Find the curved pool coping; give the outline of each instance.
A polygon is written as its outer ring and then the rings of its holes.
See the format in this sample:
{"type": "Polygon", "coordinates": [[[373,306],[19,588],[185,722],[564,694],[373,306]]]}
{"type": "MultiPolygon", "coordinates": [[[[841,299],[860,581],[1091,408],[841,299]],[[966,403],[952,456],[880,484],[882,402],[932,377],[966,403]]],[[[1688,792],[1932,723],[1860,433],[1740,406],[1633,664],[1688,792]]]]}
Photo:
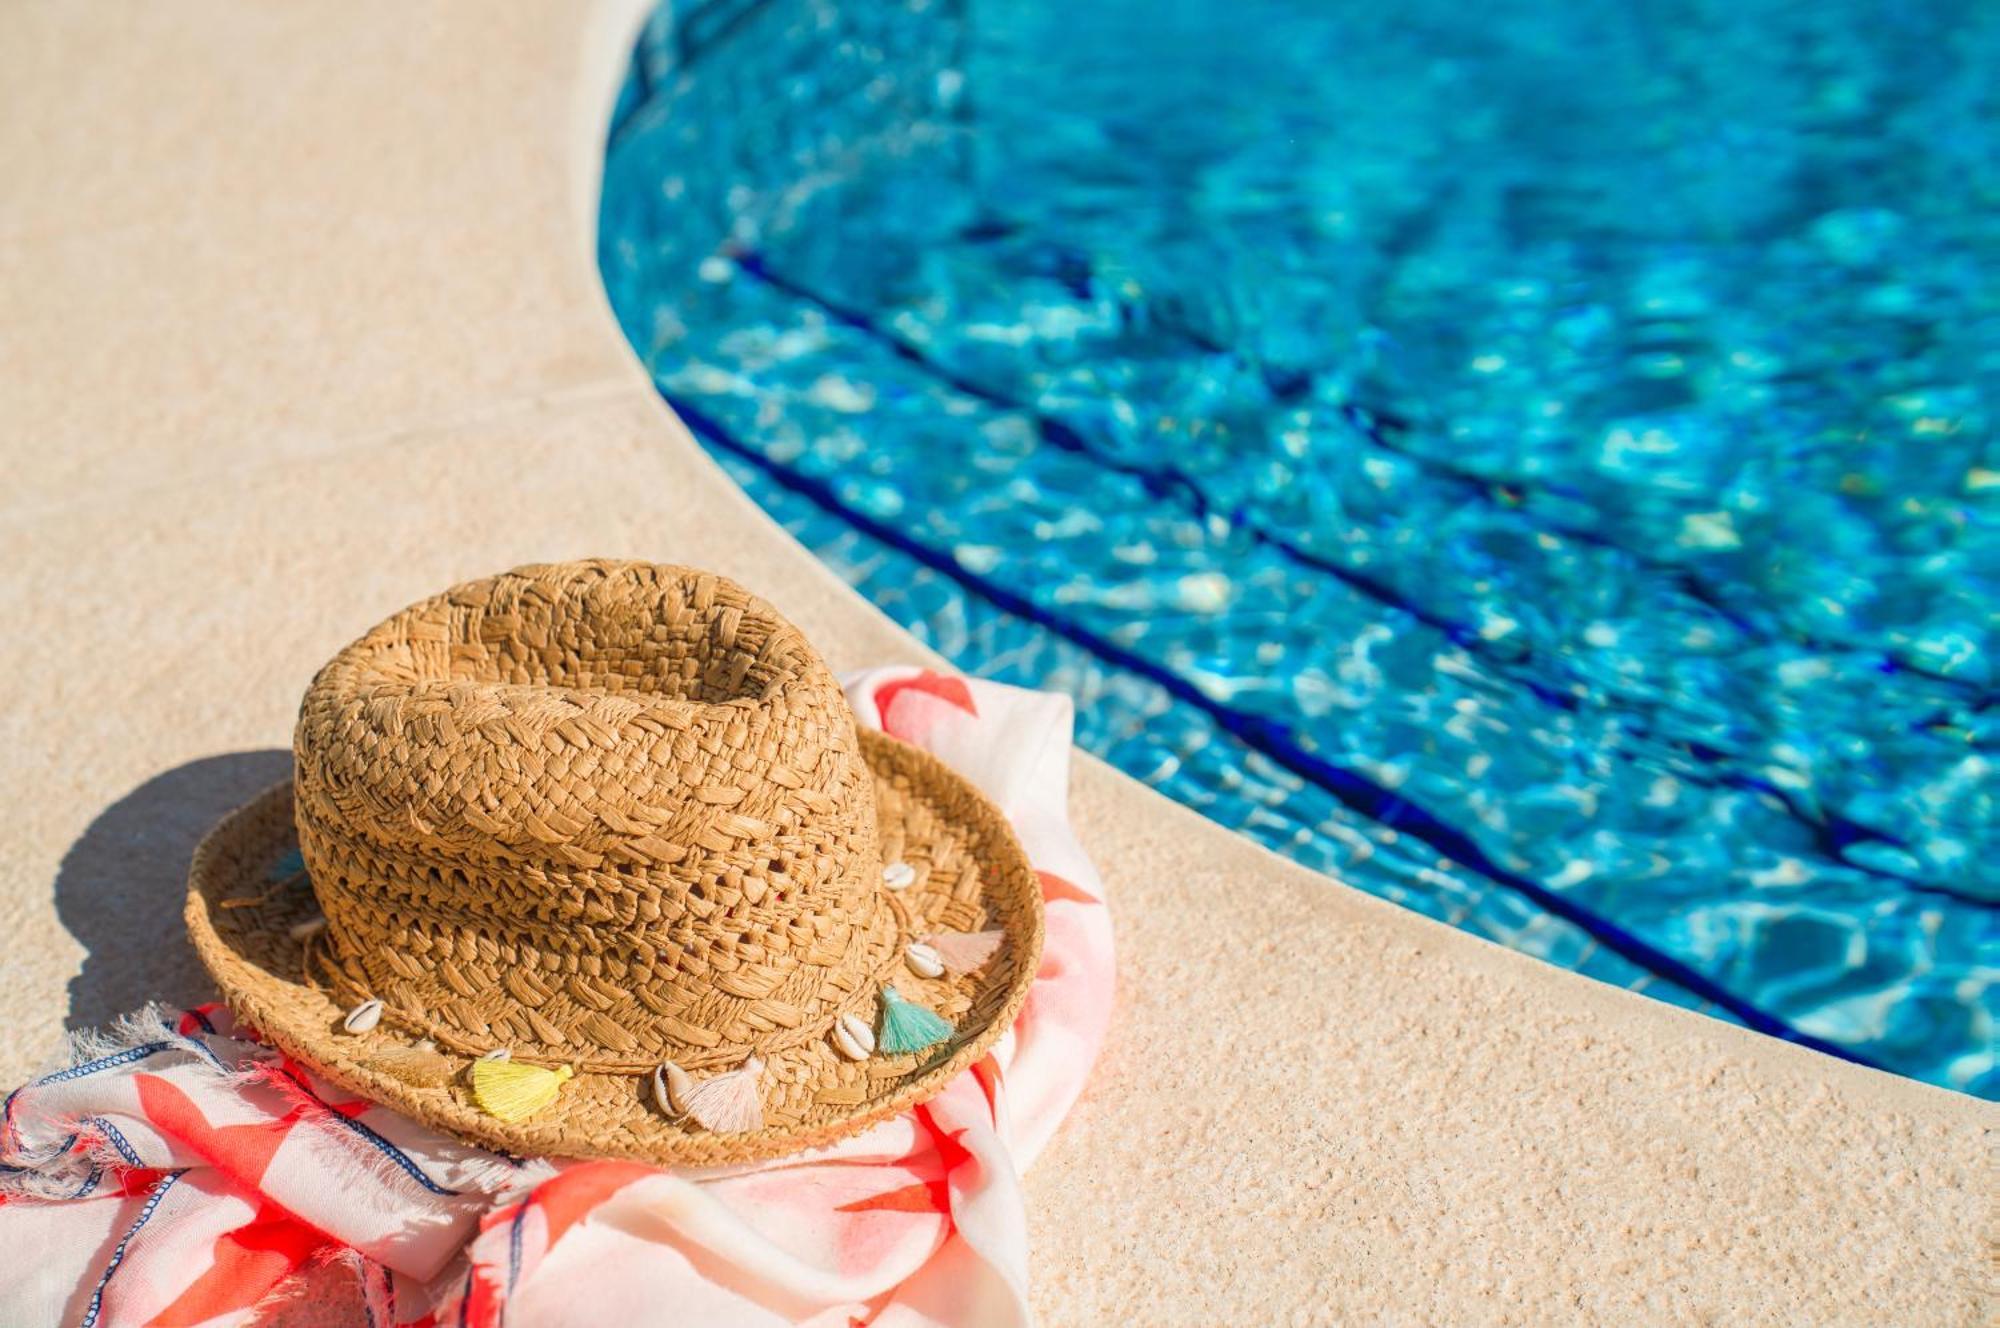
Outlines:
{"type": "MultiPolygon", "coordinates": [[[[600,553],[708,563],[766,592],[842,666],[930,657],[783,534],[726,480],[656,397],[607,309],[591,252],[601,139],[643,0],[567,5],[352,5],[127,7],[67,0],[0,13],[0,153],[30,185],[0,201],[0,411],[13,465],[3,516],[7,760],[0,767],[12,851],[0,862],[0,934],[7,935],[0,1079],[15,1080],[54,1045],[66,1018],[87,1023],[148,994],[197,1000],[204,986],[174,922],[187,853],[202,826],[281,767],[298,696],[315,665],[366,623],[440,585],[526,561],[600,553]]],[[[1860,1068],[1591,982],[1406,913],[1288,863],[1079,754],[1071,797],[1082,836],[1109,879],[1122,956],[1114,1035],[1085,1098],[1029,1179],[1035,1299],[1047,1322],[1972,1322],[1991,1309],[1990,1104],[1860,1068]]]]}

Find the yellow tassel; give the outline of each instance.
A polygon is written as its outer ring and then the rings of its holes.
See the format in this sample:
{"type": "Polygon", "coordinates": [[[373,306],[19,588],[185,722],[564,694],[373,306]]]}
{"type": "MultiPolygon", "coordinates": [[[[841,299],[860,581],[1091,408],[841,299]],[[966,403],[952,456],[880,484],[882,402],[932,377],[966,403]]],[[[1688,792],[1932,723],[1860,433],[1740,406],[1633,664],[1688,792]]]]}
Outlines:
{"type": "Polygon", "coordinates": [[[503,1121],[514,1122],[524,1120],[546,1107],[556,1099],[563,1083],[573,1077],[573,1069],[567,1064],[555,1070],[509,1060],[482,1060],[473,1063],[470,1069],[471,1094],[482,1110],[503,1121]]]}

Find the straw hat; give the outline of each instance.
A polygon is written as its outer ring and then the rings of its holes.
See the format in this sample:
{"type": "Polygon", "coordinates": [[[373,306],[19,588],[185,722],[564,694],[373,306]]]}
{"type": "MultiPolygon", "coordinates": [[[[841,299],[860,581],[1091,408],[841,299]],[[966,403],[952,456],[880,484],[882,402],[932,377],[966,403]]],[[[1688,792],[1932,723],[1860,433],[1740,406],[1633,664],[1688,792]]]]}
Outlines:
{"type": "Polygon", "coordinates": [[[310,684],[295,733],[296,775],[218,824],[193,857],[186,917],[198,953],[234,1008],[269,1041],[338,1084],[468,1140],[518,1153],[712,1164],[767,1157],[829,1142],[928,1097],[984,1053],[1018,1013],[1036,969],[1043,929],[1038,881],[1000,811],[935,757],[856,726],[840,686],[803,636],[763,601],[722,577],[685,568],[598,561],[528,567],[454,588],[399,613],[339,653],[310,684]]]}

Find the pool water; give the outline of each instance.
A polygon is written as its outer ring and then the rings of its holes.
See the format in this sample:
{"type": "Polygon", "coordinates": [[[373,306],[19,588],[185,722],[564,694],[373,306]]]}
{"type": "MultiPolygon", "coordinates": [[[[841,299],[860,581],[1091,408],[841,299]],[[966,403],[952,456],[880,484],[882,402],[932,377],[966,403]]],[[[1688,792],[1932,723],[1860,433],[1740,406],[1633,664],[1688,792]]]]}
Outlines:
{"type": "Polygon", "coordinates": [[[1340,0],[936,0],[855,6],[797,0],[711,0],[654,21],[641,41],[608,144],[599,256],[614,308],[666,397],[737,481],[821,558],[962,670],[1075,695],[1081,743],[1162,792],[1354,886],[1592,976],[1938,1084],[1999,1098],[1993,975],[2000,953],[1994,644],[2000,593],[2000,7],[1975,3],[1749,0],[1376,6],[1340,0]]]}

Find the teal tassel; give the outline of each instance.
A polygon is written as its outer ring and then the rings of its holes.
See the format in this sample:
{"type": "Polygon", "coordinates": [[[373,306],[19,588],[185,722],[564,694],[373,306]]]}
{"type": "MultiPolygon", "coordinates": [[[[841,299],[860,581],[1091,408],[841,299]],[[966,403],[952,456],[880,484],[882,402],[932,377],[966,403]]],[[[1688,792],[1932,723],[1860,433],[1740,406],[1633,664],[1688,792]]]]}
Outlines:
{"type": "Polygon", "coordinates": [[[884,985],[881,990],[881,1006],[876,1050],[887,1055],[917,1052],[947,1040],[953,1033],[953,1025],[930,1009],[907,1001],[893,987],[884,985]]]}

